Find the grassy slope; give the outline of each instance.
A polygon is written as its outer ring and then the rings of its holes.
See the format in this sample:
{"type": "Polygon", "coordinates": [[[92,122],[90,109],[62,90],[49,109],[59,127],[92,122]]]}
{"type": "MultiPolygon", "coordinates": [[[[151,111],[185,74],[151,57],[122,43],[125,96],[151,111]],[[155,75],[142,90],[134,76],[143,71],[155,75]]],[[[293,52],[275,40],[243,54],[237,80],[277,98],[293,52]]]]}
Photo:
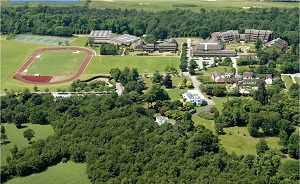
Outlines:
{"type": "Polygon", "coordinates": [[[85,172],[86,168],[86,164],[84,163],[75,163],[70,161],[66,163],[60,163],[54,166],[50,167],[45,171],[41,173],[35,174],[25,177],[20,177],[12,178],[14,179],[8,181],[7,184],[47,184],[67,184],[65,183],[72,184],[87,184],[91,183],[88,179],[87,175],[85,172]]]}
{"type": "Polygon", "coordinates": [[[138,68],[140,74],[141,73],[153,73],[156,71],[164,72],[166,66],[171,65],[177,68],[178,72],[179,70],[179,57],[167,57],[145,56],[135,57],[129,56],[94,56],[84,73],[85,74],[109,74],[110,69],[117,67],[122,70],[126,67],[133,68],[138,68]]]}
{"type": "Polygon", "coordinates": [[[7,155],[10,154],[10,150],[15,146],[13,145],[17,145],[19,149],[26,147],[29,145],[27,139],[23,138],[23,133],[26,129],[30,128],[31,129],[35,132],[35,137],[31,140],[45,139],[49,136],[55,133],[51,125],[45,125],[29,124],[25,124],[23,125],[28,127],[24,128],[18,130],[14,124],[4,124],[6,130],[6,134],[8,138],[7,142],[8,141],[12,142],[11,143],[4,145],[1,146],[1,163],[6,162],[5,160],[7,155]]]}
{"type": "Polygon", "coordinates": [[[26,75],[30,75],[39,74],[47,76],[72,76],[76,73],[83,62],[87,55],[85,52],[77,53],[72,53],[75,51],[65,50],[63,51],[51,51],[45,52],[40,55],[40,58],[37,58],[35,62],[28,68],[28,73],[27,71],[26,75]]]}
{"type": "Polygon", "coordinates": [[[293,83],[293,81],[291,77],[286,75],[283,75],[282,78],[285,83],[287,89],[291,88],[290,87],[293,83]]]}

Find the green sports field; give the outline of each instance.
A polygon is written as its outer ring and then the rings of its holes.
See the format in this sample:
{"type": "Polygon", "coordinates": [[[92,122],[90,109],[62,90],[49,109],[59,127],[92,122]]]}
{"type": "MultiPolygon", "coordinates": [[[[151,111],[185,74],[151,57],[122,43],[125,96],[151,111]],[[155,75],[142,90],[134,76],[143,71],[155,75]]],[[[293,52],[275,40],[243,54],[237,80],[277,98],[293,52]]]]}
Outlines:
{"type": "Polygon", "coordinates": [[[64,50],[59,50],[54,51],[47,51],[40,54],[27,70],[26,75],[30,75],[39,74],[45,76],[73,76],[78,70],[85,58],[86,58],[87,54],[88,53],[80,51],[64,50]]]}
{"type": "Polygon", "coordinates": [[[122,70],[126,67],[133,68],[138,68],[139,73],[154,73],[155,71],[164,72],[167,65],[168,66],[174,66],[179,71],[178,65],[179,67],[180,58],[178,57],[168,57],[146,56],[94,56],[90,62],[87,68],[84,73],[85,74],[109,74],[109,72],[112,68],[116,68],[117,67],[122,70]]]}

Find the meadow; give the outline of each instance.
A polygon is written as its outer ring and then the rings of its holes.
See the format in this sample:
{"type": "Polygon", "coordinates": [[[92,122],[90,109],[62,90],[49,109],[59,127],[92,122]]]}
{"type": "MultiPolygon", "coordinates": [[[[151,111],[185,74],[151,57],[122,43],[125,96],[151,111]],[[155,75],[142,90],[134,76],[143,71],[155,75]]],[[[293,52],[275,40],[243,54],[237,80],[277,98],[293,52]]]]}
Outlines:
{"type": "Polygon", "coordinates": [[[13,145],[17,145],[18,149],[20,150],[20,149],[28,146],[28,140],[23,136],[23,132],[28,129],[32,129],[35,133],[35,135],[32,139],[32,141],[34,141],[40,139],[45,139],[49,136],[54,134],[54,131],[51,125],[47,125],[29,124],[23,124],[24,128],[19,129],[13,124],[2,124],[5,126],[6,134],[8,138],[6,141],[9,141],[10,143],[2,145],[1,148],[1,163],[5,163],[6,161],[6,157],[9,153],[10,155],[10,150],[15,146],[13,145]]]}
{"type": "Polygon", "coordinates": [[[270,7],[289,8],[298,7],[298,3],[294,2],[294,3],[288,2],[290,3],[276,2],[257,1],[245,0],[233,0],[229,1],[225,0],[196,1],[192,0],[180,1],[182,0],[167,0],[163,1],[157,0],[142,0],[138,1],[132,0],[91,0],[90,7],[95,8],[115,8],[117,7],[123,9],[135,9],[140,10],[142,9],[152,11],[170,10],[178,8],[198,12],[202,8],[209,10],[234,10],[239,11],[246,10],[242,7],[249,7],[266,8],[270,7]]]}
{"type": "Polygon", "coordinates": [[[86,163],[75,163],[71,161],[66,162],[68,163],[60,163],[54,166],[49,167],[48,169],[41,173],[33,174],[30,175],[25,177],[17,177],[12,179],[5,183],[10,184],[47,184],[80,184],[89,184],[91,183],[88,178],[86,173],[85,172],[87,165],[86,163]]]}
{"type": "Polygon", "coordinates": [[[293,81],[291,77],[287,75],[282,75],[282,78],[285,83],[287,89],[291,88],[290,87],[293,83],[293,81]]]}
{"type": "Polygon", "coordinates": [[[109,74],[109,72],[112,68],[116,68],[116,67],[122,70],[126,67],[133,68],[137,68],[140,74],[143,73],[154,73],[155,71],[164,72],[165,72],[166,65],[167,66],[173,66],[179,71],[178,67],[180,62],[179,57],[168,57],[146,56],[94,56],[90,62],[84,73],[85,74],[109,74]]]}
{"type": "Polygon", "coordinates": [[[30,75],[39,74],[43,76],[71,76],[75,75],[81,65],[86,57],[87,57],[87,52],[68,50],[57,50],[55,51],[47,51],[40,54],[38,58],[28,67],[28,72],[27,70],[26,75],[30,75]]]}
{"type": "MultiPolygon", "coordinates": [[[[141,0],[137,1],[133,0],[91,0],[91,3],[89,3],[89,8],[97,8],[101,9],[108,8],[113,9],[117,8],[126,9],[131,9],[152,11],[173,10],[179,8],[185,10],[189,10],[197,12],[202,8],[208,11],[213,10],[230,10],[241,11],[246,10],[251,7],[254,8],[267,8],[271,7],[286,8],[294,8],[299,6],[298,2],[273,2],[263,1],[241,0],[233,0],[229,1],[225,0],[206,0],[200,1],[188,0],[184,1],[178,0],[167,0],[163,1],[157,0],[141,0]]],[[[51,6],[68,6],[72,5],[77,6],[83,6],[86,0],[80,0],[80,2],[71,4],[66,4],[44,3],[26,3],[26,4],[30,6],[37,6],[41,4],[51,6]]],[[[24,5],[25,3],[10,3],[8,0],[0,0],[3,7],[24,5]]]]}

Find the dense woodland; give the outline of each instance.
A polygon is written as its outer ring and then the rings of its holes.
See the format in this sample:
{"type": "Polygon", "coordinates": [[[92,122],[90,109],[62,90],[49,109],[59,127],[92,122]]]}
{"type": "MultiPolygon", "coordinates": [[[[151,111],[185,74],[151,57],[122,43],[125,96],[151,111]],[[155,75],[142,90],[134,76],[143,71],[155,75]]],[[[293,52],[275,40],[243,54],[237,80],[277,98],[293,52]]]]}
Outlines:
{"type": "Polygon", "coordinates": [[[268,29],[275,32],[275,37],[280,37],[288,41],[290,45],[294,44],[298,45],[299,36],[298,32],[299,16],[299,8],[289,9],[280,9],[276,8],[262,9],[253,9],[249,11],[242,11],[238,12],[232,11],[223,11],[219,10],[213,11],[208,11],[201,9],[198,13],[179,9],[166,11],[155,12],[131,10],[111,9],[94,9],[86,7],[73,6],[67,7],[56,7],[44,6],[30,7],[26,6],[1,8],[1,32],[5,34],[12,33],[18,34],[23,33],[28,33],[44,35],[70,36],[75,33],[82,34],[88,34],[91,30],[96,29],[112,30],[112,32],[120,34],[127,33],[138,36],[141,36],[145,34],[154,36],[157,39],[163,39],[173,37],[200,37],[205,38],[209,37],[212,32],[218,31],[237,30],[242,34],[246,28],[261,29],[268,29]]]}
{"type": "MultiPolygon", "coordinates": [[[[263,139],[257,146],[259,156],[251,155],[243,155],[239,156],[225,152],[218,142],[218,138],[209,130],[202,126],[195,127],[191,118],[191,114],[187,112],[177,119],[175,126],[168,123],[159,126],[154,120],[155,107],[145,108],[125,95],[118,96],[114,94],[100,96],[92,95],[53,99],[52,94],[32,94],[25,92],[17,96],[13,93],[9,93],[1,99],[1,122],[14,123],[19,126],[27,122],[42,124],[51,124],[56,133],[45,140],[32,141],[29,147],[20,150],[15,146],[11,151],[11,155],[6,158],[7,164],[1,165],[1,178],[2,182],[14,176],[23,176],[42,171],[51,165],[70,159],[76,162],[86,162],[88,178],[94,183],[279,183],[298,183],[298,161],[292,159],[280,164],[280,157],[277,151],[269,150],[263,139]]],[[[163,100],[164,104],[172,104],[178,107],[178,102],[167,103],[163,100]]],[[[293,137],[296,144],[298,139],[293,137]]]]}

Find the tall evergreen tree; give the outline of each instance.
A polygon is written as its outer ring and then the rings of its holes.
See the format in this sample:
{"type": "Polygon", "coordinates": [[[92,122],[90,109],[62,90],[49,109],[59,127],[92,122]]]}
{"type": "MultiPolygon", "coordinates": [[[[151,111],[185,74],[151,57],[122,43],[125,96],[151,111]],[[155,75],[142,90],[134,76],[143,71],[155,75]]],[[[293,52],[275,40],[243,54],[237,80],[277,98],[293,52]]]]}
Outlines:
{"type": "Polygon", "coordinates": [[[253,99],[259,101],[262,105],[266,105],[268,102],[268,95],[265,87],[265,83],[263,81],[259,86],[257,91],[254,92],[253,99]]]}
{"type": "Polygon", "coordinates": [[[171,77],[168,73],[165,77],[165,78],[163,82],[165,86],[165,87],[169,89],[170,87],[171,89],[173,84],[172,83],[171,77]]]}

